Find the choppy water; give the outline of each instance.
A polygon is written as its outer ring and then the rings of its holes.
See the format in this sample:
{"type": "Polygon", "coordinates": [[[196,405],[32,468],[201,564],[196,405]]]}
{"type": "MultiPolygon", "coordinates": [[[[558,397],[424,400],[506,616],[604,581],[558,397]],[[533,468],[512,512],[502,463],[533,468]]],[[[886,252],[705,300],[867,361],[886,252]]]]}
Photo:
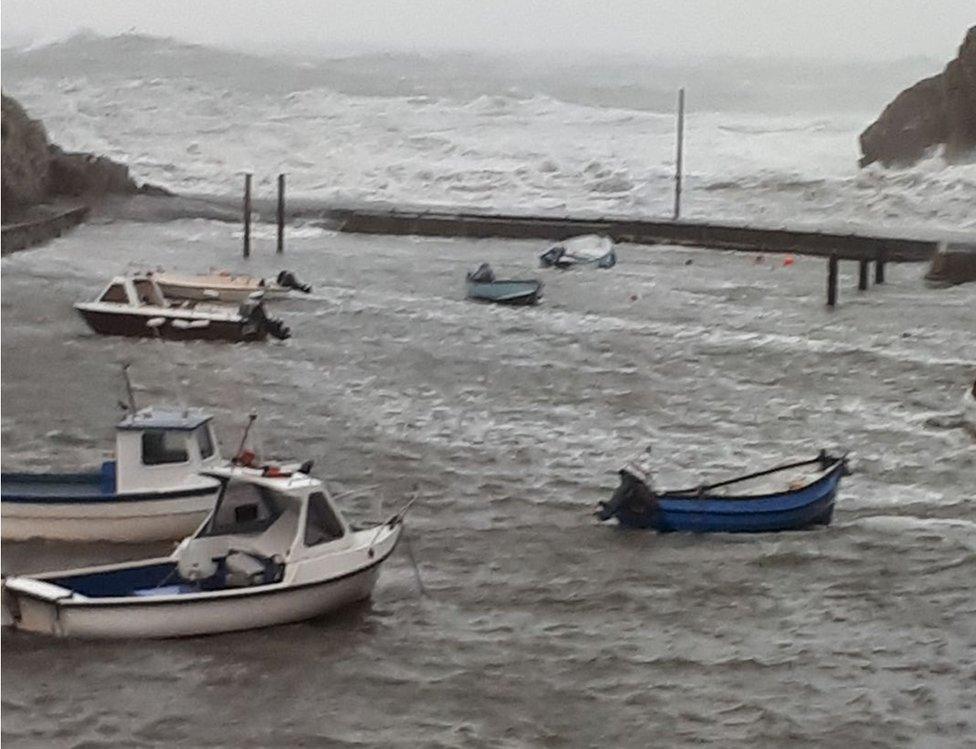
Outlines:
{"type": "MultiPolygon", "coordinates": [[[[248,633],[159,643],[74,643],[3,633],[3,738],[14,746],[255,746],[310,745],[495,746],[971,746],[976,732],[976,508],[976,445],[952,418],[976,365],[973,287],[925,290],[920,266],[889,266],[889,284],[858,295],[854,267],[842,267],[841,306],[824,309],[824,262],[800,257],[792,267],[742,254],[624,246],[612,272],[536,271],[537,243],[332,235],[314,228],[293,231],[284,264],[315,285],[315,296],[278,305],[296,335],[289,342],[261,345],[165,344],[96,337],[72,314],[70,303],[93,295],[125,262],[200,271],[212,265],[275,272],[272,228],[258,226],[255,255],[246,267],[236,259],[239,241],[225,224],[186,222],[88,225],[42,249],[5,258],[2,264],[3,469],[96,463],[111,440],[120,362],[132,361],[141,402],[173,395],[163,357],[176,360],[195,402],[213,407],[225,446],[233,444],[247,411],[258,410],[264,443],[286,457],[315,458],[318,473],[342,490],[375,486],[387,512],[419,485],[422,496],[407,526],[430,598],[421,598],[403,550],[384,569],[372,603],[336,618],[248,633]],[[635,446],[654,443],[661,484],[683,484],[832,447],[852,450],[855,473],[844,481],[833,526],[812,532],[742,537],[661,536],[598,526],[589,512],[615,485],[613,471],[635,446]],[[463,301],[462,272],[485,259],[505,274],[539,274],[546,282],[545,304],[533,309],[498,309],[463,301]]],[[[4,572],[39,570],[159,550],[3,544],[4,572]]],[[[364,497],[345,504],[354,520],[376,516],[378,503],[364,497]]]]}
{"type": "Polygon", "coordinates": [[[976,163],[947,166],[937,154],[910,169],[857,168],[859,134],[900,90],[941,69],[943,61],[906,61],[880,65],[727,60],[619,60],[559,56],[508,61],[485,57],[392,55],[297,61],[288,57],[262,58],[134,36],[106,39],[86,35],[47,48],[3,51],[4,88],[44,121],[53,139],[65,147],[107,154],[130,165],[136,176],[184,193],[239,195],[243,171],[254,171],[257,195],[272,196],[277,173],[287,172],[289,195],[333,203],[376,202],[461,206],[521,212],[582,212],[668,217],[672,210],[675,137],[674,100],[678,86],[688,87],[684,217],[866,231],[917,232],[976,231],[976,163]]]}

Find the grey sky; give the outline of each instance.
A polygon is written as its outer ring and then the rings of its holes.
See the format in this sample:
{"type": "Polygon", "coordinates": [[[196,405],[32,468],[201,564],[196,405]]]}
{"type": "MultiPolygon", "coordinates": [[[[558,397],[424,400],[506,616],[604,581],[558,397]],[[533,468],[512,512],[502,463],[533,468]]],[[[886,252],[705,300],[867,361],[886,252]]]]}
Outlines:
{"type": "Polygon", "coordinates": [[[887,59],[921,55],[945,61],[953,55],[969,25],[976,23],[976,0],[327,0],[155,0],[2,0],[2,33],[4,46],[54,40],[86,27],[104,35],[132,31],[239,48],[251,46],[330,51],[463,49],[500,51],[574,48],[665,56],[734,56],[887,59]]]}

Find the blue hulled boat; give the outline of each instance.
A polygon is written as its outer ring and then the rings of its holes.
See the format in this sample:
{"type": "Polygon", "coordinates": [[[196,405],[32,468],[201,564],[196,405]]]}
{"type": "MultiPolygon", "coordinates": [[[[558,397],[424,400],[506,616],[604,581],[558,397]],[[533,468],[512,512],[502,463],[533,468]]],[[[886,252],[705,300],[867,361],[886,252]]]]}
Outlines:
{"type": "Polygon", "coordinates": [[[689,489],[657,492],[640,501],[624,501],[611,512],[621,525],[667,532],[769,532],[801,529],[830,523],[841,478],[848,474],[846,457],[835,457],[822,452],[816,458],[783,465],[728,480],[689,489]]]}

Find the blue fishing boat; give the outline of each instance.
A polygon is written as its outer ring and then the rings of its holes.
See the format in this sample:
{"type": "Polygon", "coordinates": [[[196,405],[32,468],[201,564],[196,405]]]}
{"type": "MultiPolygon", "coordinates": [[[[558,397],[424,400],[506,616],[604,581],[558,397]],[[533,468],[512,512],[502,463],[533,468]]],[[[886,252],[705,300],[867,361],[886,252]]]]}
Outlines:
{"type": "Polygon", "coordinates": [[[632,495],[615,506],[606,505],[600,515],[603,520],[615,516],[622,526],[651,529],[666,532],[769,532],[801,529],[831,523],[836,494],[842,477],[848,474],[846,456],[834,457],[822,451],[815,459],[795,462],[712,484],[686,489],[645,493],[641,496],[632,495]]]}
{"type": "Polygon", "coordinates": [[[535,305],[541,297],[542,282],[533,279],[527,280],[498,280],[489,265],[485,262],[473,273],[468,273],[466,279],[467,297],[474,300],[513,305],[535,305]]]}

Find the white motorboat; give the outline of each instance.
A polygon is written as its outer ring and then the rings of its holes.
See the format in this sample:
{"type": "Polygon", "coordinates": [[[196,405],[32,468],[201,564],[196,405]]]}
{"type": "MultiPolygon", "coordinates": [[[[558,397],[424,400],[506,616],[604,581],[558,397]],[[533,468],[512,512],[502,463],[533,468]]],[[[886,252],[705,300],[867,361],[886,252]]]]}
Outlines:
{"type": "Polygon", "coordinates": [[[540,265],[544,268],[553,268],[566,269],[574,267],[594,267],[602,269],[613,268],[617,261],[613,241],[609,237],[597,235],[582,235],[575,237],[569,238],[551,247],[540,256],[540,265]]]}
{"type": "Polygon", "coordinates": [[[224,271],[200,275],[184,275],[160,271],[151,273],[167,297],[202,301],[239,302],[246,301],[256,292],[262,292],[267,300],[288,296],[292,290],[310,293],[312,287],[301,283],[291,271],[282,270],[275,279],[256,278],[245,274],[234,274],[224,271]]]}
{"type": "Polygon", "coordinates": [[[100,334],[136,337],[151,337],[155,335],[165,339],[189,340],[261,341],[269,335],[282,340],[290,337],[290,331],[281,321],[266,315],[261,294],[256,293],[237,308],[213,302],[173,301],[166,297],[153,275],[137,274],[132,276],[114,278],[95,301],[78,303],[73,306],[92,330],[100,334]],[[157,326],[147,325],[152,320],[158,320],[161,324],[157,326]]]}
{"type": "Polygon", "coordinates": [[[133,410],[117,424],[115,460],[103,462],[100,470],[87,473],[24,473],[4,472],[0,484],[1,527],[3,540],[25,540],[31,538],[84,542],[98,541],[139,542],[178,539],[194,531],[212,508],[220,487],[220,481],[200,474],[221,464],[220,448],[211,426],[211,415],[200,409],[172,409],[153,407],[133,410]]]}
{"type": "Polygon", "coordinates": [[[314,618],[370,596],[383,562],[392,554],[402,531],[403,511],[381,525],[355,531],[344,520],[322,483],[306,474],[269,467],[249,468],[228,466],[208,472],[221,481],[221,493],[212,512],[193,536],[184,540],[170,557],[9,578],[3,581],[4,618],[16,629],[64,637],[95,638],[152,638],[190,636],[270,626],[314,618]]]}

